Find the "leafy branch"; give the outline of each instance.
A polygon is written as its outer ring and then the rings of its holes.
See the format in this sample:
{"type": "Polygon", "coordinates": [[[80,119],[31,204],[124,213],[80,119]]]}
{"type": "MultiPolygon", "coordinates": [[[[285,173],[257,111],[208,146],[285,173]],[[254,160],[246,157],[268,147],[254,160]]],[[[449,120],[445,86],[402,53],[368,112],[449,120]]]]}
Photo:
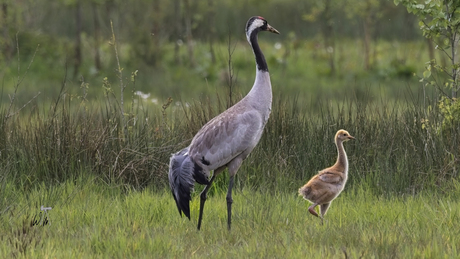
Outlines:
{"type": "Polygon", "coordinates": [[[419,25],[422,32],[425,37],[432,40],[437,44],[436,49],[440,50],[449,58],[451,65],[448,67],[444,67],[435,63],[435,61],[431,61],[423,75],[422,81],[425,81],[429,84],[433,85],[435,81],[428,81],[432,74],[432,67],[436,70],[445,73],[449,78],[445,83],[434,85],[440,87],[447,87],[451,89],[451,96],[445,96],[451,98],[456,98],[460,89],[458,78],[460,66],[458,62],[458,55],[457,51],[460,38],[460,6],[457,0],[427,0],[422,3],[415,0],[393,0],[396,5],[401,4],[405,6],[408,12],[416,15],[419,19],[419,25]],[[450,54],[448,51],[450,48],[450,54]]]}

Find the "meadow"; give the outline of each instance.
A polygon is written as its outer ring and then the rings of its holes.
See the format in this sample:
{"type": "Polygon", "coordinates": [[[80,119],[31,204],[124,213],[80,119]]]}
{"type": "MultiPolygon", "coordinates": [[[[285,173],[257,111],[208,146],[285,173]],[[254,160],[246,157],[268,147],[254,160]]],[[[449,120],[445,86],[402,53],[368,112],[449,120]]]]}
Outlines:
{"type": "Polygon", "coordinates": [[[196,196],[192,203],[192,220],[180,218],[169,192],[152,190],[148,188],[141,191],[127,190],[107,185],[99,180],[78,178],[74,181],[67,181],[50,188],[39,185],[28,193],[12,189],[15,204],[2,217],[0,251],[1,258],[40,258],[195,258],[209,257],[230,258],[298,258],[302,257],[317,258],[455,258],[459,256],[460,234],[458,226],[460,210],[458,185],[449,195],[439,195],[431,193],[392,196],[387,198],[375,195],[363,187],[347,188],[342,195],[333,202],[324,224],[308,213],[306,203],[296,195],[295,190],[269,190],[261,191],[248,188],[239,188],[234,195],[233,228],[229,232],[226,227],[226,212],[225,192],[216,188],[211,191],[201,232],[196,230],[199,202],[196,196]],[[54,206],[48,213],[50,222],[46,225],[30,226],[34,211],[43,201],[54,206]]]}
{"type": "MultiPolygon", "coordinates": [[[[228,181],[226,174],[220,176],[211,190],[201,231],[196,230],[200,185],[196,189],[191,206],[192,222],[179,216],[167,184],[167,173],[170,154],[185,147],[203,124],[243,96],[252,84],[254,76],[254,64],[248,48],[238,43],[232,60],[235,78],[230,84],[219,76],[227,69],[226,45],[218,48],[222,55],[218,65],[213,65],[206,54],[197,63],[208,65],[198,73],[185,65],[176,67],[167,57],[164,66],[145,76],[144,67],[134,79],[129,72],[101,74],[81,81],[69,77],[61,64],[50,64],[49,82],[40,64],[45,58],[38,55],[25,73],[29,61],[12,62],[6,72],[2,94],[0,144],[0,257],[41,258],[54,257],[78,258],[175,257],[245,257],[294,258],[305,256],[316,258],[418,258],[457,258],[460,244],[458,225],[460,189],[458,171],[460,160],[458,120],[447,121],[435,89],[421,87],[415,74],[423,73],[423,44],[415,42],[404,43],[382,42],[378,44],[373,71],[360,69],[360,55],[353,41],[344,41],[344,49],[337,55],[341,69],[333,76],[328,69],[324,51],[307,42],[292,55],[287,54],[285,42],[278,48],[270,43],[262,43],[271,71],[274,96],[272,113],[260,143],[242,165],[235,181],[233,229],[226,230],[225,192],[228,181]],[[324,225],[307,212],[307,203],[297,195],[297,189],[319,170],[331,165],[337,157],[332,137],[339,128],[347,129],[356,139],[345,144],[350,164],[350,179],[342,195],[333,202],[324,225]],[[48,225],[36,224],[41,205],[53,207],[48,213],[48,225]],[[119,78],[124,79],[126,99],[121,103],[119,78]],[[137,90],[153,94],[144,100],[137,90]],[[36,90],[44,93],[35,99],[36,90]]],[[[125,71],[135,71],[135,67],[126,64],[125,71]]]]}

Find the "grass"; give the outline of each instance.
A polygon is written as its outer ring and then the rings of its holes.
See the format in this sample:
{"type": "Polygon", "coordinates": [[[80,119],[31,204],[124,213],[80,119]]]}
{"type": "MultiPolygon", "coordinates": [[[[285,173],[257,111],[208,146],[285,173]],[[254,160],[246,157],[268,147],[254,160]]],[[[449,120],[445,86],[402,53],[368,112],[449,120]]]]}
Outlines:
{"type": "MultiPolygon", "coordinates": [[[[356,161],[351,167],[357,176],[349,184],[365,184],[377,194],[394,194],[415,193],[425,190],[439,189],[450,190],[450,179],[458,179],[459,149],[458,127],[454,126],[451,132],[444,132],[440,127],[442,120],[434,102],[429,113],[418,99],[401,105],[397,103],[371,103],[351,98],[335,104],[318,102],[303,106],[288,96],[276,96],[271,115],[259,144],[242,166],[241,170],[245,172],[259,172],[264,177],[254,178],[250,173],[236,179],[236,186],[263,189],[279,188],[292,189],[296,180],[311,177],[316,171],[331,165],[335,158],[336,152],[332,139],[338,129],[342,128],[347,130],[358,139],[346,146],[351,161],[356,161]]],[[[27,191],[42,182],[57,183],[77,177],[82,173],[99,177],[107,183],[124,183],[140,190],[152,184],[156,187],[163,187],[167,181],[169,155],[186,146],[197,131],[210,119],[226,108],[225,103],[220,97],[216,102],[211,98],[181,106],[169,105],[162,109],[150,109],[139,102],[127,108],[122,121],[117,104],[111,98],[99,105],[82,104],[79,99],[66,98],[65,93],[58,102],[45,111],[34,109],[27,116],[19,115],[3,120],[0,132],[0,167],[4,173],[5,182],[11,182],[27,191]]],[[[225,180],[218,180],[217,184],[225,185],[225,180]]]]}
{"type": "MultiPolygon", "coordinates": [[[[448,195],[425,193],[386,198],[374,195],[362,187],[346,188],[341,196],[334,201],[323,225],[314,217],[307,212],[307,203],[297,195],[297,189],[287,190],[256,191],[246,188],[236,191],[234,197],[233,226],[231,232],[226,229],[226,212],[225,191],[214,188],[208,200],[202,230],[195,230],[199,204],[198,195],[194,197],[191,205],[192,221],[179,216],[170,192],[150,189],[135,191],[103,184],[95,178],[89,179],[80,178],[51,187],[39,186],[29,193],[11,190],[14,195],[13,206],[0,216],[0,257],[55,258],[124,258],[128,257],[145,258],[157,257],[166,258],[186,257],[191,258],[210,257],[231,258],[297,258],[301,257],[322,258],[388,258],[455,258],[459,256],[460,230],[456,227],[460,216],[459,191],[458,187],[448,195]],[[49,214],[51,225],[30,227],[29,223],[31,216],[39,212],[39,205],[53,206],[49,214]]],[[[297,186],[303,185],[303,181],[298,181],[297,186]]]]}

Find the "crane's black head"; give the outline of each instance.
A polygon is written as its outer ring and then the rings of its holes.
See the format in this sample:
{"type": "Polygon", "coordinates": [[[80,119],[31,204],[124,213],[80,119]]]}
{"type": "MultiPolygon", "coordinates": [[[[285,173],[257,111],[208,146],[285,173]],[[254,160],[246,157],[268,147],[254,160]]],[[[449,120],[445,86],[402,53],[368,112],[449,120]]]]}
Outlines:
{"type": "Polygon", "coordinates": [[[271,27],[263,17],[258,16],[254,16],[249,19],[246,25],[246,34],[248,42],[252,46],[256,61],[257,68],[259,71],[263,71],[268,72],[268,67],[266,61],[257,41],[257,35],[259,31],[268,31],[273,33],[280,34],[275,28],[271,27]]]}
{"type": "Polygon", "coordinates": [[[273,33],[280,34],[279,33],[276,29],[269,25],[265,19],[263,17],[259,16],[252,16],[248,21],[246,25],[246,34],[248,38],[256,31],[256,32],[261,31],[268,31],[273,33]]]}

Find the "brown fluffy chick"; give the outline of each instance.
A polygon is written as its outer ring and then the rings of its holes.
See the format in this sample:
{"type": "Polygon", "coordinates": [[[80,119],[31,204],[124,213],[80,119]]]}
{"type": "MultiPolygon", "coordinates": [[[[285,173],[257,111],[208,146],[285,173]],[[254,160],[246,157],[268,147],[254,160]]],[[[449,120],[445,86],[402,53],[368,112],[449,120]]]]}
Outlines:
{"type": "Polygon", "coordinates": [[[321,222],[323,223],[323,219],[331,203],[343,190],[348,177],[348,161],[346,153],[343,146],[343,142],[354,139],[346,130],[340,129],[335,136],[335,142],[338,153],[337,162],[332,166],[322,170],[304,185],[299,190],[299,195],[313,204],[307,209],[313,215],[321,218],[321,222]],[[321,216],[319,216],[315,209],[320,204],[320,212],[321,216]]]}

